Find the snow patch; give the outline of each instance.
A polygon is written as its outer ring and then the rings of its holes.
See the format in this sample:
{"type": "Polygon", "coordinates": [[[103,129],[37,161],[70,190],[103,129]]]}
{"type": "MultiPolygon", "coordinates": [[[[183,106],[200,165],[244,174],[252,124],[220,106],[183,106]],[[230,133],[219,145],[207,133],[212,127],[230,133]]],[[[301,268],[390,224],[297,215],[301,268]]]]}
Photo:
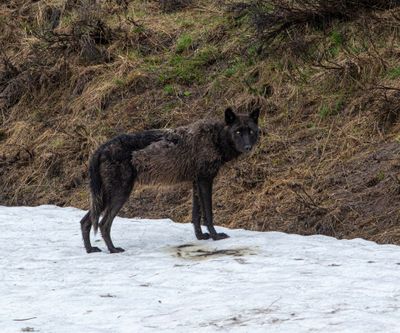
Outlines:
{"type": "Polygon", "coordinates": [[[115,245],[125,248],[126,252],[118,254],[108,254],[101,239],[94,243],[105,252],[86,254],[82,244],[79,221],[86,212],[73,208],[61,208],[53,206],[34,207],[0,207],[1,238],[0,249],[0,333],[30,332],[66,333],[75,332],[95,333],[126,332],[267,332],[271,333],[302,332],[399,332],[400,312],[400,246],[382,245],[360,239],[340,240],[323,236],[302,236],[273,232],[264,233],[218,228],[232,237],[218,242],[195,240],[191,224],[176,224],[169,220],[139,220],[116,218],[112,234],[115,245]]]}

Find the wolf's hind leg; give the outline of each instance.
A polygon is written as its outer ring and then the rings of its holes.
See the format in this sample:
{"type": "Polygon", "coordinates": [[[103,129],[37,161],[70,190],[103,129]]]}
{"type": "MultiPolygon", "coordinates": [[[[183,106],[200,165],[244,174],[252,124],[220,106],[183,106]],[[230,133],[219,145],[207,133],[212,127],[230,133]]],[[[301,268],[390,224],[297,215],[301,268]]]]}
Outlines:
{"type": "Polygon", "coordinates": [[[133,187],[133,182],[128,182],[125,183],[121,182],[115,183],[112,192],[109,196],[102,220],[100,222],[100,228],[102,236],[110,252],[111,253],[115,253],[122,252],[125,250],[119,247],[115,247],[111,239],[111,229],[113,221],[116,216],[129,197],[133,187]]]}
{"type": "Polygon", "coordinates": [[[100,231],[110,253],[124,252],[124,249],[114,246],[110,234],[113,221],[116,216],[129,197],[132,190],[136,174],[135,170],[134,170],[127,159],[119,162],[115,161],[109,165],[104,170],[103,182],[104,204],[103,217],[99,223],[100,231]]]}
{"type": "Polygon", "coordinates": [[[117,247],[115,247],[112,241],[110,233],[111,233],[111,228],[113,221],[115,217],[118,213],[123,204],[122,205],[110,207],[110,206],[106,208],[104,216],[101,221],[100,226],[101,234],[105,242],[110,253],[115,253],[124,252],[124,249],[117,247]]]}
{"type": "Polygon", "coordinates": [[[89,211],[82,219],[80,222],[81,224],[81,230],[85,248],[87,253],[100,252],[102,251],[97,247],[93,247],[91,246],[90,237],[90,232],[92,224],[90,216],[91,212],[89,211]]]}

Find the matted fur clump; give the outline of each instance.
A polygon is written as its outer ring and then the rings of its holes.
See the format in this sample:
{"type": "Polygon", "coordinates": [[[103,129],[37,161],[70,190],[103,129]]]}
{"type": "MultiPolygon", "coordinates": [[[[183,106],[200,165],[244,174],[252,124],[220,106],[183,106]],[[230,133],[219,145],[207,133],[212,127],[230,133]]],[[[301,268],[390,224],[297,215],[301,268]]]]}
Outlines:
{"type": "Polygon", "coordinates": [[[220,130],[220,123],[204,120],[191,125],[165,131],[165,140],[158,141],[152,144],[144,150],[135,151],[132,155],[132,163],[138,173],[138,183],[147,184],[170,184],[184,182],[194,179],[197,166],[196,161],[204,161],[208,159],[216,160],[220,159],[219,153],[215,151],[198,149],[198,147],[214,147],[213,143],[218,139],[216,136],[220,130]],[[195,138],[196,145],[192,142],[195,138]],[[163,170],[162,174],[159,170],[163,170]]]}

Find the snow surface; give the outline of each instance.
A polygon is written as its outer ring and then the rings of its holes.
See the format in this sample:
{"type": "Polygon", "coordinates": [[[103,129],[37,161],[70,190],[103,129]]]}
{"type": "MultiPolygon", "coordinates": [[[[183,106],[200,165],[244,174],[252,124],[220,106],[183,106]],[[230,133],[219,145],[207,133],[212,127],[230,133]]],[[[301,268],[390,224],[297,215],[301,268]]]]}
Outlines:
{"type": "MultiPolygon", "coordinates": [[[[61,208],[54,206],[26,207],[0,207],[1,240],[0,245],[0,333],[30,331],[51,333],[176,332],[288,332],[292,333],[309,332],[400,332],[400,247],[392,245],[380,245],[360,239],[342,240],[321,236],[302,236],[273,232],[264,233],[218,228],[230,234],[231,238],[217,242],[195,240],[191,224],[176,224],[169,220],[138,220],[117,218],[113,227],[114,244],[125,248],[126,252],[119,254],[100,253],[86,254],[81,239],[79,221],[85,212],[74,208],[61,208]]],[[[99,241],[94,243],[105,251],[104,243],[99,241]]]]}

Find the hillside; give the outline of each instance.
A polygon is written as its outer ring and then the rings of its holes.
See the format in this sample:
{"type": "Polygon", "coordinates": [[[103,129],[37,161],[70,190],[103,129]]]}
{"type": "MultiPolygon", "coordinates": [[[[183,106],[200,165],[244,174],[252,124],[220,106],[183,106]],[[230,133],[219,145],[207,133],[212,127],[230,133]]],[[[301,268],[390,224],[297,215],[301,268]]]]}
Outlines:
{"type": "MultiPolygon", "coordinates": [[[[214,191],[216,224],[262,231],[274,230],[306,234],[321,234],[342,238],[361,237],[379,242],[400,244],[400,147],[399,143],[400,51],[400,10],[398,1],[224,1],[129,1],[51,0],[43,1],[14,0],[0,3],[0,205],[56,204],[86,209],[88,205],[87,176],[89,156],[99,144],[120,133],[182,125],[206,117],[221,117],[226,105],[233,105],[244,111],[249,102],[262,105],[262,139],[251,156],[227,167],[219,176],[214,191]]],[[[121,213],[126,216],[169,218],[179,222],[190,222],[190,190],[183,187],[138,189],[121,213]]]]}
{"type": "MultiPolygon", "coordinates": [[[[400,247],[392,245],[381,245],[360,239],[342,240],[316,235],[307,237],[274,232],[265,233],[218,228],[232,237],[218,242],[193,240],[192,225],[174,223],[169,220],[137,220],[116,218],[114,230],[116,244],[123,246],[127,251],[119,254],[100,253],[86,254],[76,223],[86,212],[71,207],[63,208],[48,205],[37,207],[0,207],[0,219],[4,228],[2,235],[8,242],[0,242],[0,253],[8,253],[0,258],[0,269],[2,280],[0,287],[0,318],[2,333],[30,332],[61,333],[77,332],[98,333],[159,332],[214,332],[329,333],[397,333],[399,318],[399,268],[400,247]]],[[[105,251],[104,242],[95,243],[105,251]]]]}

